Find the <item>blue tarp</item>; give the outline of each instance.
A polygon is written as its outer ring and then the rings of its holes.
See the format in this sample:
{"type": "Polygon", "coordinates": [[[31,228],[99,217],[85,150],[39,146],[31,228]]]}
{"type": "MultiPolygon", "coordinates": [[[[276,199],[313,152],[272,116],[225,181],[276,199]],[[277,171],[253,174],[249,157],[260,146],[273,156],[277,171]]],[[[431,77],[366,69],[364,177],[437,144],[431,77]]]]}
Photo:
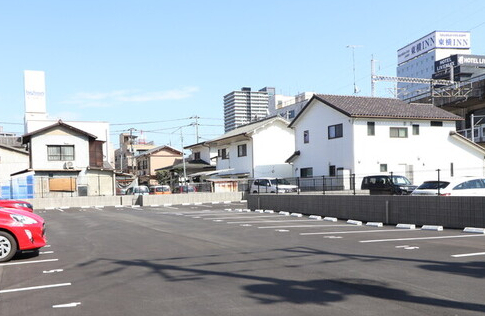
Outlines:
{"type": "Polygon", "coordinates": [[[34,198],[34,175],[28,175],[26,176],[21,176],[13,178],[10,180],[2,182],[1,187],[1,198],[8,199],[29,199],[34,198]]]}

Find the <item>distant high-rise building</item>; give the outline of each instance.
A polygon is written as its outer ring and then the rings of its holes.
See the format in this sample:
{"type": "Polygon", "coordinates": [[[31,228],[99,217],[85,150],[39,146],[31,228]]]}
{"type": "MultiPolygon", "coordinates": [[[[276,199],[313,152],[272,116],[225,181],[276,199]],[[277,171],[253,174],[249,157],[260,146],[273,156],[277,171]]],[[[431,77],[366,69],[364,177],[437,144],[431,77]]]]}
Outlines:
{"type": "MultiPolygon", "coordinates": [[[[413,42],[398,50],[397,54],[398,60],[397,77],[418,78],[431,79],[435,71],[435,62],[455,54],[471,54],[470,32],[440,31],[435,31],[413,42]]],[[[429,90],[429,85],[414,83],[407,83],[399,82],[397,86],[399,98],[404,99],[409,99],[424,93],[429,90]]]]}
{"type": "Polygon", "coordinates": [[[257,91],[253,91],[248,87],[244,87],[237,91],[233,91],[224,96],[224,124],[225,132],[231,131],[239,126],[264,118],[268,115],[268,106],[269,98],[275,94],[275,88],[267,87],[261,89],[257,91]]]}

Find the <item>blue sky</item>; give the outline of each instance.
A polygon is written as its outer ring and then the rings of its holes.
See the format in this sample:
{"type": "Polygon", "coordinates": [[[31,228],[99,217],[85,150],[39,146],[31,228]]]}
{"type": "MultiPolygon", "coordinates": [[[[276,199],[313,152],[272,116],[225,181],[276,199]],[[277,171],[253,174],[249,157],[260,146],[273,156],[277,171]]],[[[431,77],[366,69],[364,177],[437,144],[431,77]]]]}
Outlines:
{"type": "MultiPolygon", "coordinates": [[[[0,62],[0,125],[7,131],[22,134],[24,109],[23,70],[43,70],[46,76],[47,111],[50,117],[68,120],[111,122],[112,141],[117,148],[117,134],[130,128],[141,130],[148,141],[153,140],[158,145],[170,144],[180,147],[180,130],[176,129],[183,125],[184,145],[196,143],[195,128],[189,125],[195,121],[189,117],[199,116],[199,140],[211,139],[223,133],[223,95],[247,85],[256,90],[266,86],[276,87],[277,94],[293,95],[305,91],[349,95],[353,94],[352,50],[347,45],[359,45],[355,50],[356,85],[362,90],[359,95],[370,96],[370,62],[372,54],[378,62],[380,75],[396,76],[398,49],[433,31],[471,31],[472,54],[485,54],[485,3],[481,0],[459,1],[358,1],[274,0],[270,1],[188,0],[169,1],[159,0],[124,1],[92,0],[75,1],[55,0],[0,1],[0,41],[3,47],[0,62]]],[[[389,97],[391,84],[377,83],[377,95],[389,97]]]]}

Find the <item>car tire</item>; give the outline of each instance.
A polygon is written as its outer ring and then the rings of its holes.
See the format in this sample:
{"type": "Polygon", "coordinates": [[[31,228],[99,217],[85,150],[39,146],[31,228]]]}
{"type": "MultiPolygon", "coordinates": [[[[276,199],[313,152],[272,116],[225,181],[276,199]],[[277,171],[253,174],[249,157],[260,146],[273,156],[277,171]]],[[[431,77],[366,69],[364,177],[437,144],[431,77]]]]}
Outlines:
{"type": "Polygon", "coordinates": [[[10,234],[6,232],[2,231],[0,231],[0,262],[5,262],[10,260],[15,256],[18,247],[15,238],[10,234]]]}

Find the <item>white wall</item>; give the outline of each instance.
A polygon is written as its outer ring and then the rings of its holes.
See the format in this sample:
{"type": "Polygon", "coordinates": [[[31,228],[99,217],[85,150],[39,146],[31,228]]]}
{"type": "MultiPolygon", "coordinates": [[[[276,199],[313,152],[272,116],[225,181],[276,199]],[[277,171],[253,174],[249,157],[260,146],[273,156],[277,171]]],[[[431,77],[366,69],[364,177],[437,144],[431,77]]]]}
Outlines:
{"type": "Polygon", "coordinates": [[[28,169],[29,167],[29,154],[23,154],[13,150],[3,149],[5,148],[0,147],[0,180],[6,180],[10,179],[10,174],[28,169]]]}
{"type": "Polygon", "coordinates": [[[294,161],[293,168],[293,173],[295,177],[299,177],[301,168],[313,167],[313,176],[329,176],[329,166],[334,165],[338,168],[353,169],[352,145],[353,137],[352,126],[348,117],[333,109],[314,100],[314,104],[308,107],[305,114],[299,118],[298,122],[294,125],[296,150],[300,150],[300,156],[294,161]],[[337,124],[343,124],[343,138],[328,139],[328,126],[337,124]],[[304,131],[309,130],[309,142],[304,144],[304,131]]]}
{"type": "Polygon", "coordinates": [[[55,129],[48,132],[35,135],[32,137],[31,142],[32,168],[39,170],[48,169],[63,169],[65,161],[48,161],[47,149],[47,145],[74,145],[75,154],[74,169],[89,167],[89,145],[87,136],[73,133],[68,130],[63,128],[55,129]]]}
{"type": "Polygon", "coordinates": [[[281,121],[275,121],[273,124],[267,125],[263,128],[257,131],[253,136],[253,141],[254,177],[276,177],[281,178],[288,177],[292,177],[292,172],[291,165],[284,162],[295,152],[294,131],[281,121]]]}

